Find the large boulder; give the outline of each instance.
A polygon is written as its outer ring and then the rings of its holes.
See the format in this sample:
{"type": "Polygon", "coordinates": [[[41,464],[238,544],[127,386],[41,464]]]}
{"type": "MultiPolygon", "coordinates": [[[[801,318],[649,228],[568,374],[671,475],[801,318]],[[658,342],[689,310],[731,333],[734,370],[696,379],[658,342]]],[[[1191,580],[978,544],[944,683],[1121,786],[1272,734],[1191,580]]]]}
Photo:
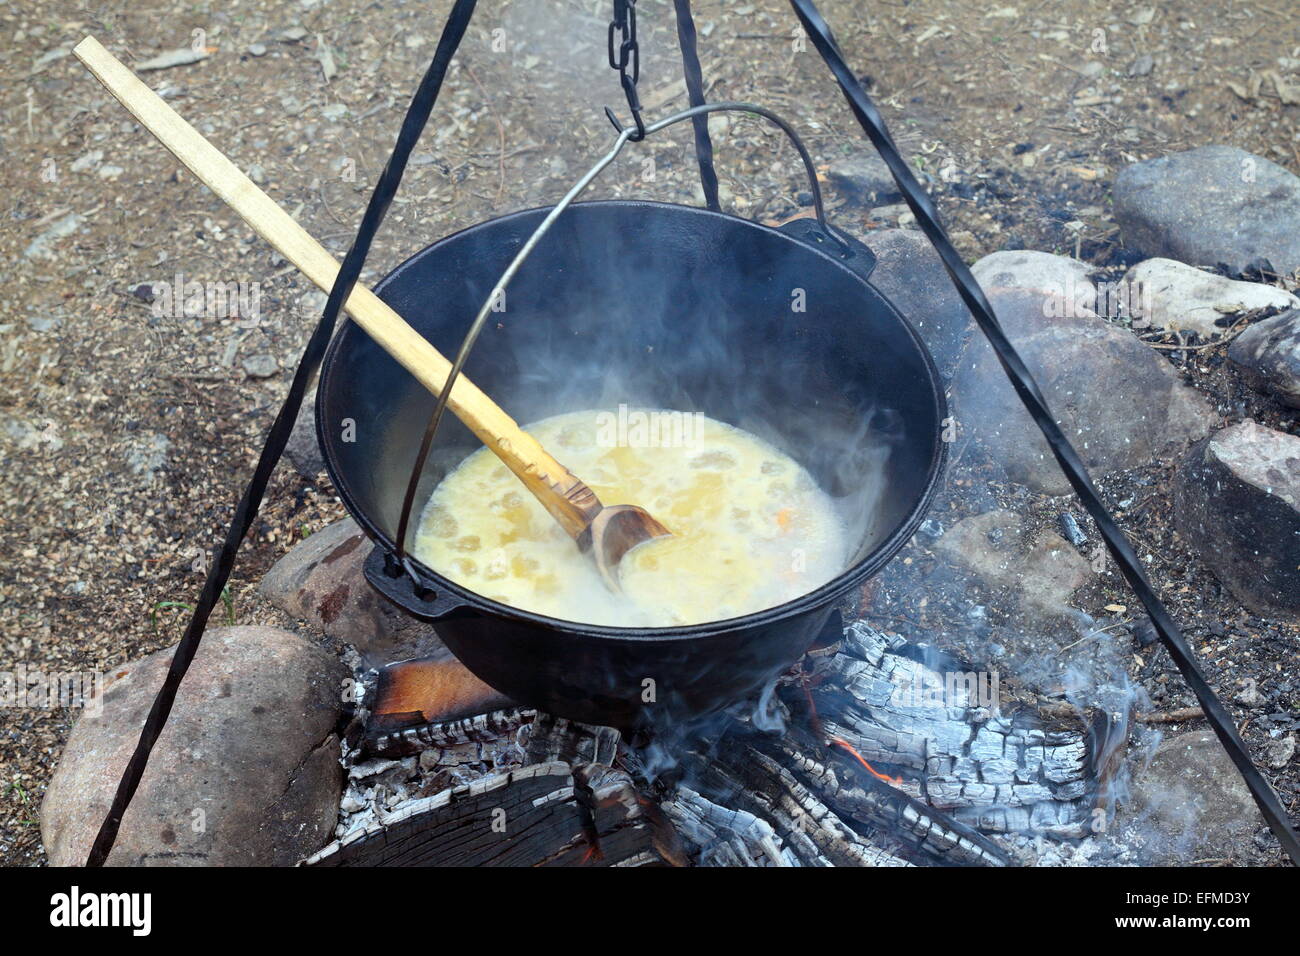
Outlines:
{"type": "MultiPolygon", "coordinates": [[[[343,782],[337,731],[349,672],[336,658],[292,633],[270,627],[222,627],[208,631],[189,670],[133,800],[125,815],[108,865],[286,866],[294,864],[330,840],[336,820],[343,782]]],[[[172,658],[171,647],[115,669],[102,697],[102,712],[87,710],[75,725],[41,807],[41,833],[52,865],[83,865],[172,658]]]]}
{"type": "Polygon", "coordinates": [[[372,664],[417,657],[449,655],[431,626],[410,616],[379,594],[364,577],[363,564],[374,546],[352,518],[345,518],[307,537],[282,558],[265,574],[258,591],[275,606],[321,632],[351,644],[372,664]]]}
{"type": "Polygon", "coordinates": [[[1300,409],[1300,309],[1294,309],[1250,326],[1233,340],[1228,351],[1229,360],[1239,369],[1249,385],[1258,391],[1271,394],[1284,404],[1300,409]]]}
{"type": "Polygon", "coordinates": [[[1174,488],[1174,514],[1177,530],[1236,598],[1257,614],[1276,618],[1300,613],[1300,438],[1247,421],[1225,428],[1191,448],[1176,476],[1174,488]]]}
{"type": "Polygon", "coordinates": [[[871,277],[872,284],[886,296],[915,327],[944,375],[950,372],[973,325],[973,318],[958,294],[938,254],[923,234],[914,230],[886,229],[868,233],[861,238],[878,259],[871,277]]]}
{"type": "Polygon", "coordinates": [[[1260,854],[1253,837],[1265,825],[1245,783],[1215,735],[1207,729],[1183,734],[1160,743],[1149,765],[1135,775],[1126,807],[1116,822],[1124,828],[1126,839],[1139,845],[1146,863],[1176,865],[1207,857],[1230,859],[1238,863],[1258,863],[1260,854]]]}
{"type": "Polygon", "coordinates": [[[1114,215],[1126,245],[1145,255],[1171,258],[1194,265],[1225,266],[1231,273],[1240,273],[1267,261],[1273,270],[1283,275],[1300,267],[1300,179],[1279,165],[1235,147],[1215,145],[1181,152],[1127,166],[1118,176],[1113,189],[1114,215]]]}
{"type": "MultiPolygon", "coordinates": [[[[1127,331],[1088,313],[1079,318],[1066,314],[1067,302],[1034,289],[992,289],[987,294],[1000,323],[1033,374],[1057,420],[1095,479],[1120,470],[1148,465],[1206,435],[1215,419],[1206,399],[1180,382],[1174,369],[1127,331]]],[[[1071,490],[1036,425],[1026,412],[987,343],[978,337],[974,338],[952,380],[954,410],[964,432],[1015,481],[1045,494],[1062,495],[1071,490]]]]}
{"type": "Polygon", "coordinates": [[[1134,328],[1156,327],[1162,329],[1193,331],[1205,339],[1224,334],[1225,328],[1218,323],[1231,315],[1261,309],[1283,309],[1300,307],[1300,300],[1283,290],[1260,283],[1232,280],[1170,259],[1154,258],[1133,266],[1126,275],[1124,281],[1140,311],[1133,319],[1134,328]]]}

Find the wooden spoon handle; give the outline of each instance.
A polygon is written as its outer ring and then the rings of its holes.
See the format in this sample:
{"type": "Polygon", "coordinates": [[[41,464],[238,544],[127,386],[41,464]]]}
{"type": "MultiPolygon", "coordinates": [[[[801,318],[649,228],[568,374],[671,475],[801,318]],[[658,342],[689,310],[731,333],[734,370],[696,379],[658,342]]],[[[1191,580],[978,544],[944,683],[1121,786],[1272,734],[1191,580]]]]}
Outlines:
{"type": "MultiPolygon", "coordinates": [[[[239,215],[255,231],[317,286],[329,292],[340,269],[339,263],[290,216],[93,37],[86,37],[72,50],[79,60],[173,155],[239,215]]],[[[602,506],[596,496],[463,374],[454,386],[447,407],[508,466],[570,535],[577,539],[602,506]]],[[[346,311],[377,343],[434,394],[441,392],[452,364],[369,289],[357,283],[345,304],[346,311]]]]}

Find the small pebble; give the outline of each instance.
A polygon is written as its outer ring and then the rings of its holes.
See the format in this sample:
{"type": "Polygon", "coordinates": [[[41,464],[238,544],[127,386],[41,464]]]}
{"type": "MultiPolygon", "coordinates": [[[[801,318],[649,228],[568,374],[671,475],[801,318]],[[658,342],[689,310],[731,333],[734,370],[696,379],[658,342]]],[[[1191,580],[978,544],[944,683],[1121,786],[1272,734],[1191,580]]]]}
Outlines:
{"type": "Polygon", "coordinates": [[[1077,548],[1082,547],[1087,543],[1087,537],[1072,514],[1064,512],[1059,515],[1059,521],[1064,535],[1070,543],[1077,548]]]}
{"type": "Polygon", "coordinates": [[[269,354],[257,354],[244,359],[241,364],[248,376],[252,378],[268,378],[277,374],[279,370],[279,365],[275,357],[269,354]]]}
{"type": "Polygon", "coordinates": [[[1140,647],[1147,647],[1159,640],[1159,636],[1153,624],[1149,621],[1145,621],[1134,627],[1132,632],[1140,647]]]}

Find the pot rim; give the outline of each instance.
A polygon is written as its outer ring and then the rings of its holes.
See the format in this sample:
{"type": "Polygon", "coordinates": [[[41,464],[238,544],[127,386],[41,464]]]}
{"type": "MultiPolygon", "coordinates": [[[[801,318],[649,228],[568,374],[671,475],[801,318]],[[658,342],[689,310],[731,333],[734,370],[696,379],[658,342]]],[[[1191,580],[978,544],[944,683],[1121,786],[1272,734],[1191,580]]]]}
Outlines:
{"type": "MultiPolygon", "coordinates": [[[[741,616],[697,624],[658,628],[607,626],[560,619],[503,604],[454,583],[409,554],[405,561],[423,579],[417,583],[458,597],[464,606],[499,617],[544,627],[572,638],[597,638],[635,643],[721,636],[811,612],[832,603],[857,584],[878,572],[913,536],[936,494],[937,482],[949,450],[941,437],[935,444],[923,486],[911,510],[876,549],[817,588],[784,603],[741,616]]],[[[764,224],[731,214],[675,203],[640,200],[595,200],[573,203],[569,209],[600,207],[634,210],[645,207],[708,217],[720,217],[764,233],[780,241],[793,244],[820,257],[872,289],[910,337],[924,361],[940,425],[948,412],[947,400],[934,360],[911,321],[877,288],[830,252],[764,224]]],[[[323,358],[316,396],[316,431],[327,473],[346,510],[377,547],[392,555],[395,543],[365,515],[337,469],[330,436],[323,427],[324,382],[331,373],[346,330],[353,324],[350,319],[332,339],[323,358]]],[[[384,287],[413,263],[441,246],[477,230],[548,211],[553,205],[521,210],[475,223],[442,237],[411,254],[374,285],[374,292],[382,298],[384,287]]]]}

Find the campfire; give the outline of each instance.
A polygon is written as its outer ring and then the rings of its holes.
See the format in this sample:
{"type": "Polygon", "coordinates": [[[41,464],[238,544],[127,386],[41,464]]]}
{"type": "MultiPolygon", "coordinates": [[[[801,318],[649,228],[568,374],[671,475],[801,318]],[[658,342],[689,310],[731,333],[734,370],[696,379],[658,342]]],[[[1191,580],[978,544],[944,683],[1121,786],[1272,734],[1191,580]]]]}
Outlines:
{"type": "Polygon", "coordinates": [[[336,840],[306,861],[310,866],[515,864],[815,866],[1012,865],[1032,839],[1083,837],[1109,804],[1085,733],[1003,713],[977,676],[859,620],[844,627],[837,617],[806,657],[755,703],[730,711],[672,739],[628,740],[613,728],[584,725],[509,704],[452,660],[404,662],[360,673],[367,690],[349,731],[345,761],[349,773],[336,840]]]}
{"type": "MultiPolygon", "coordinates": [[[[1049,339],[994,312],[1007,293],[977,279],[944,232],[932,202],[810,0],[791,0],[800,27],[828,68],[982,336],[947,382],[921,332],[932,303],[903,312],[872,284],[877,253],[829,222],[812,156],[788,123],[762,105],[703,101],[688,3],[678,7],[690,108],[648,122],[641,114],[634,0],[619,0],[609,32],[609,64],[619,70],[631,122],[606,109],[615,132],[610,148],[553,207],[487,220],[428,246],[370,290],[357,281],[476,4],[457,0],[347,258],[337,261],[232,163],[91,37],[75,53],[150,132],[329,297],[286,398],[88,854],[93,867],[106,861],[316,373],[316,426],[323,462],[343,506],[374,544],[364,579],[404,614],[432,625],[455,658],[403,660],[374,669],[352,649],[359,688],[341,750],[347,776],[333,842],[306,859],[306,865],[1009,865],[1040,861],[1043,841],[1085,840],[1112,820],[1131,701],[1084,726],[1077,705],[1055,723],[1039,708],[1005,701],[1001,676],[889,631],[851,606],[918,532],[957,464],[945,472],[956,430],[946,397],[961,394],[965,428],[1007,424],[1006,437],[981,436],[1011,479],[1049,494],[1075,493],[1100,541],[1090,560],[1007,512],[991,511],[934,535],[949,557],[1005,590],[1038,566],[1052,572],[1022,597],[1022,614],[1051,612],[1082,631],[1025,680],[1063,677],[1065,652],[1107,631],[1068,605],[1079,562],[1124,581],[1287,854],[1300,860],[1295,831],[1087,470],[1102,440],[1056,415],[1017,348],[1036,358],[1049,339]],[[506,532],[473,534],[474,507],[517,510],[515,489],[455,491],[457,464],[480,446],[515,476],[563,531],[564,556],[594,560],[603,596],[627,597],[636,547],[679,547],[710,586],[690,611],[635,619],[621,605],[591,617],[590,599],[539,607],[502,593],[507,572],[539,593],[575,571],[549,556],[487,554],[533,536],[523,511],[506,532]],[[635,482],[665,522],[631,501],[601,457],[583,463],[589,487],[496,403],[520,410],[537,430],[615,387],[639,409],[672,405],[747,435],[733,450],[674,460],[672,480],[635,482]],[[813,216],[769,225],[720,213],[707,118],[722,111],[763,118],[784,133],[803,164],[813,216]],[[577,198],[626,146],[690,119],[708,208],[577,198]],[[799,540],[779,535],[815,524],[788,501],[801,486],[824,492],[827,520],[799,540]],[[753,508],[722,482],[739,460],[767,479],[753,508]],[[689,520],[706,510],[721,522],[702,543],[736,529],[727,549],[696,551],[689,520]],[[419,551],[422,499],[441,550],[419,551]],[[713,493],[670,497],[709,467],[713,493]],[[1010,391],[971,387],[991,367],[1004,372],[1010,391]],[[1017,566],[982,545],[1015,538],[1017,566]],[[825,573],[807,574],[808,548],[830,554],[825,573]],[[780,567],[751,567],[768,539],[780,567]],[[473,383],[461,372],[482,332],[473,383]],[[729,604],[744,572],[752,600],[729,604]],[[1038,431],[1028,443],[1014,427],[1016,414],[1038,431]]],[[[1200,413],[1167,381],[1167,418],[1200,413]]],[[[1117,356],[1145,350],[1126,333],[1109,327],[1117,356]]],[[[1060,516],[1071,548],[1088,541],[1073,515],[1060,516]]],[[[583,446],[558,430],[546,443],[576,455],[583,446]]],[[[966,618],[983,622],[987,608],[969,604],[966,618]]]]}

